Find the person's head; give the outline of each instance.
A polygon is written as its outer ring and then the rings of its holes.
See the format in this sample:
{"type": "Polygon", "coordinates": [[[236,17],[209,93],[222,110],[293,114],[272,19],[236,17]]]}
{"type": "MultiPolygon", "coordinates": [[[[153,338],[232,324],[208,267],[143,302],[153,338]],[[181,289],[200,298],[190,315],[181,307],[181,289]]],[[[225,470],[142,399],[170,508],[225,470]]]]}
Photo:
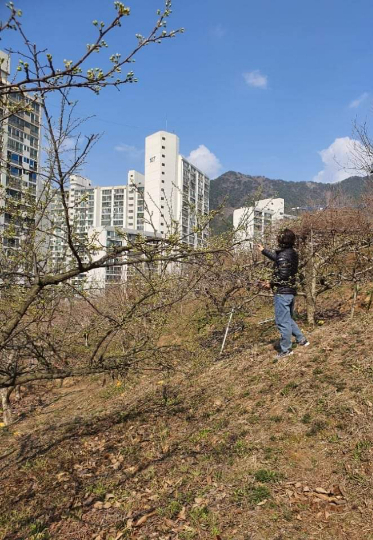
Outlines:
{"type": "Polygon", "coordinates": [[[278,241],[279,247],[284,248],[292,248],[294,245],[296,240],[296,236],[294,232],[292,230],[285,228],[287,229],[282,230],[278,236],[278,241]]]}

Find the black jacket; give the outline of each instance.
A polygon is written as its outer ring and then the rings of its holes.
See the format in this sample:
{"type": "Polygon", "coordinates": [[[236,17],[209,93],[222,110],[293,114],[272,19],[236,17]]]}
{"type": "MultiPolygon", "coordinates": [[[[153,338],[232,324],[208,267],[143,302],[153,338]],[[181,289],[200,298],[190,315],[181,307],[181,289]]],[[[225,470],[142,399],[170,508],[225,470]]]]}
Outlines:
{"type": "Polygon", "coordinates": [[[289,294],[296,295],[296,278],[298,270],[298,253],[292,248],[286,248],[277,250],[273,253],[265,249],[262,252],[264,255],[275,263],[273,277],[271,283],[271,287],[275,294],[289,294]]]}

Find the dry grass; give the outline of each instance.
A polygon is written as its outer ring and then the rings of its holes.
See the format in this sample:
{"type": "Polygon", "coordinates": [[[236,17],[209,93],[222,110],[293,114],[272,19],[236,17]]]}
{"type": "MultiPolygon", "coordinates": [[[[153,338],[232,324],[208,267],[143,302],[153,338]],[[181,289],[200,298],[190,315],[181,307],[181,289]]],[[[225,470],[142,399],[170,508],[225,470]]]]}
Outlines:
{"type": "Polygon", "coordinates": [[[100,381],[77,381],[61,389],[48,387],[40,395],[40,402],[24,400],[24,417],[10,429],[0,432],[0,473],[1,477],[0,536],[2,540],[33,540],[144,539],[300,540],[373,539],[372,499],[373,403],[373,374],[371,344],[372,316],[360,315],[353,322],[342,320],[327,323],[310,334],[312,346],[277,364],[273,364],[273,347],[268,343],[275,335],[272,329],[261,328],[262,336],[254,335],[251,328],[232,336],[226,357],[217,363],[207,361],[212,351],[183,372],[169,376],[155,375],[135,378],[124,385],[114,383],[102,388],[100,381]]]}

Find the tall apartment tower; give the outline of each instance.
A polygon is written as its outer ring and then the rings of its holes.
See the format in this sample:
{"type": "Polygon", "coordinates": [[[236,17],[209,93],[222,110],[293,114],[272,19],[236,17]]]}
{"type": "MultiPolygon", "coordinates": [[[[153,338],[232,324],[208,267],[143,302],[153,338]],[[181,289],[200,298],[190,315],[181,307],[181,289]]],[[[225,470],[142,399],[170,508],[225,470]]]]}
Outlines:
{"type": "Polygon", "coordinates": [[[164,131],[160,131],[147,137],[145,143],[145,226],[147,231],[154,231],[163,237],[177,231],[181,235],[184,242],[196,246],[202,244],[208,235],[207,231],[200,233],[195,230],[199,216],[207,215],[209,211],[209,192],[210,182],[209,178],[179,154],[179,138],[174,134],[164,131]]]}
{"type": "MultiPolygon", "coordinates": [[[[133,234],[144,230],[144,175],[131,169],[128,174],[128,185],[93,187],[90,180],[78,175],[70,175],[70,187],[66,194],[69,210],[69,219],[72,226],[77,243],[83,245],[95,237],[95,244],[103,248],[97,252],[97,257],[103,254],[106,248],[113,244],[123,241],[117,231],[133,234]]],[[[51,262],[54,268],[60,268],[68,266],[71,260],[71,255],[67,242],[67,228],[60,194],[57,190],[51,205],[51,214],[54,224],[54,235],[51,239],[51,262]]],[[[123,276],[122,269],[114,267],[106,271],[107,283],[123,276]]],[[[105,269],[93,272],[89,277],[101,283],[105,282],[105,269]]]]}
{"type": "MultiPolygon", "coordinates": [[[[26,110],[22,108],[17,112],[7,117],[7,113],[3,108],[3,104],[0,103],[0,117],[6,116],[1,124],[0,141],[0,182],[1,186],[0,197],[0,237],[5,248],[13,249],[18,247],[23,233],[28,220],[15,217],[17,207],[23,208],[34,203],[41,191],[42,184],[39,174],[40,152],[41,110],[40,103],[31,97],[25,97],[18,93],[11,93],[8,98],[10,103],[28,106],[26,110]],[[4,233],[11,223],[14,228],[15,234],[8,238],[4,233]]],[[[2,83],[7,83],[10,73],[10,56],[0,50],[0,75],[2,83]]]]}
{"type": "Polygon", "coordinates": [[[287,217],[291,217],[284,214],[284,209],[285,203],[283,198],[272,198],[257,201],[253,207],[245,207],[234,210],[233,217],[233,225],[237,232],[237,241],[248,241],[248,247],[250,247],[255,239],[261,240],[266,232],[269,232],[274,223],[287,217]]]}

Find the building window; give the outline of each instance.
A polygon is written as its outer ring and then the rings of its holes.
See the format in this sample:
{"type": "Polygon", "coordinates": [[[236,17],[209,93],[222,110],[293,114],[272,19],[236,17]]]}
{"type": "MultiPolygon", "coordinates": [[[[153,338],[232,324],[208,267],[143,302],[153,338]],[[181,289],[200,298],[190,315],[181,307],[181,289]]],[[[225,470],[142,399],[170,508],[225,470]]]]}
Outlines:
{"type": "Polygon", "coordinates": [[[165,150],[165,146],[162,146],[162,149],[165,150]]]}
{"type": "Polygon", "coordinates": [[[164,183],[166,182],[162,179],[162,181],[160,182],[164,183]]]}
{"type": "Polygon", "coordinates": [[[161,200],[164,200],[164,197],[161,197],[161,200]]]}
{"type": "Polygon", "coordinates": [[[165,175],[165,173],[166,172],[162,171],[162,175],[165,175]]]}
{"type": "Polygon", "coordinates": [[[165,163],[162,163],[163,168],[165,165],[165,163]]]}
{"type": "Polygon", "coordinates": [[[162,154],[162,158],[165,158],[166,156],[162,154]]]}
{"type": "Polygon", "coordinates": [[[161,137],[163,138],[161,139],[165,141],[167,139],[165,137],[161,137]]]}
{"type": "MultiPolygon", "coordinates": [[[[161,209],[164,209],[164,206],[161,205],[161,209]]],[[[161,199],[163,199],[162,197],[161,199]]]]}

